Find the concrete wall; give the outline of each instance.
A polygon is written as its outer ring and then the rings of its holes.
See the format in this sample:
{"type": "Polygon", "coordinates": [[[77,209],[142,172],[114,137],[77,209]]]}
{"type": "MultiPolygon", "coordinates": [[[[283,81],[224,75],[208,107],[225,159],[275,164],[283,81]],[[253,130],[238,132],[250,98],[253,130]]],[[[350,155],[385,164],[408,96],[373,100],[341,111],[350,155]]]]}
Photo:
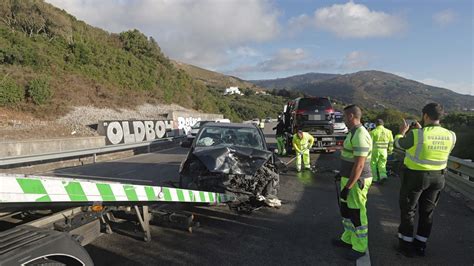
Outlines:
{"type": "MultiPolygon", "coordinates": [[[[0,159],[5,157],[22,156],[60,152],[64,151],[77,150],[102,147],[106,145],[106,141],[105,136],[98,136],[96,137],[59,138],[55,139],[43,140],[10,141],[12,142],[0,142],[0,159]]],[[[172,120],[172,129],[165,135],[168,137],[187,134],[191,127],[196,121],[203,120],[211,120],[222,119],[224,115],[218,114],[211,114],[192,112],[175,111],[168,114],[166,120],[172,120]]]]}
{"type": "Polygon", "coordinates": [[[193,112],[174,111],[169,113],[167,118],[174,121],[175,125],[174,127],[178,130],[180,135],[187,134],[191,130],[191,126],[195,124],[197,121],[204,120],[213,120],[220,119],[224,118],[222,114],[213,114],[193,112]]]}
{"type": "Polygon", "coordinates": [[[33,140],[10,142],[0,142],[0,158],[6,157],[19,156],[31,155],[38,154],[44,154],[64,151],[73,150],[85,149],[90,148],[96,148],[105,146],[105,137],[101,136],[95,137],[88,137],[66,138],[62,138],[43,140],[33,140]]]}

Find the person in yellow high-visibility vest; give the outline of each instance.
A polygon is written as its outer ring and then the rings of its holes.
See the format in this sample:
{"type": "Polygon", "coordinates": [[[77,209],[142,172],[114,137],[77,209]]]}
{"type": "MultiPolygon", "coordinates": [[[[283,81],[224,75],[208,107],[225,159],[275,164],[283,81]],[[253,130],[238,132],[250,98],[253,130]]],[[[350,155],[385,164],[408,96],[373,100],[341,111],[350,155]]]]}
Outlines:
{"type": "Polygon", "coordinates": [[[372,140],[368,131],[361,123],[362,111],[357,105],[351,105],[344,108],[344,120],[347,126],[350,130],[344,141],[340,159],[341,159],[340,173],[341,177],[340,188],[340,209],[344,231],[341,237],[333,240],[333,245],[350,249],[346,255],[347,259],[355,261],[366,254],[368,247],[368,222],[367,209],[366,205],[368,196],[368,191],[372,182],[372,177],[370,167],[370,163],[372,151],[372,140]]]}
{"type": "Polygon", "coordinates": [[[387,173],[386,169],[387,159],[388,155],[392,154],[393,150],[393,138],[392,131],[384,127],[384,123],[382,119],[377,119],[376,124],[376,128],[370,131],[370,135],[373,141],[373,147],[371,159],[371,169],[374,183],[379,181],[384,182],[387,178],[387,173]]]}
{"type": "Polygon", "coordinates": [[[400,132],[395,138],[395,147],[405,149],[404,167],[401,181],[400,196],[399,201],[401,218],[401,222],[398,229],[399,245],[399,251],[404,255],[412,258],[415,254],[421,256],[425,256],[426,244],[431,232],[435,207],[436,207],[440,197],[440,193],[445,185],[445,176],[448,159],[451,152],[455,145],[456,139],[455,133],[440,126],[440,120],[444,112],[442,106],[437,103],[429,103],[422,109],[423,127],[416,121],[414,129],[408,131],[410,126],[404,120],[400,128],[400,132]],[[414,238],[414,220],[417,209],[419,214],[418,225],[414,238]]]}
{"type": "Polygon", "coordinates": [[[293,135],[293,139],[292,142],[293,148],[296,154],[296,169],[299,173],[301,171],[301,167],[302,161],[303,159],[304,168],[306,169],[310,169],[310,150],[314,143],[314,137],[308,133],[304,132],[300,129],[299,129],[296,134],[293,135]]]}

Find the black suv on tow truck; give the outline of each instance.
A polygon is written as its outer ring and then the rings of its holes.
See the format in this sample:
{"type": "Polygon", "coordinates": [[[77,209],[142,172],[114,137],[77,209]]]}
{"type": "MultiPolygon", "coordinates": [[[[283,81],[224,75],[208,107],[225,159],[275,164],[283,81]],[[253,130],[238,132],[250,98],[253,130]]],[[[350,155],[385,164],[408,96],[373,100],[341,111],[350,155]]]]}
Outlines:
{"type": "Polygon", "coordinates": [[[296,128],[301,129],[304,131],[313,132],[320,130],[324,130],[328,135],[332,135],[334,132],[334,122],[335,112],[329,99],[325,97],[302,97],[294,100],[294,103],[290,111],[291,112],[290,119],[291,127],[294,133],[296,128]]]}

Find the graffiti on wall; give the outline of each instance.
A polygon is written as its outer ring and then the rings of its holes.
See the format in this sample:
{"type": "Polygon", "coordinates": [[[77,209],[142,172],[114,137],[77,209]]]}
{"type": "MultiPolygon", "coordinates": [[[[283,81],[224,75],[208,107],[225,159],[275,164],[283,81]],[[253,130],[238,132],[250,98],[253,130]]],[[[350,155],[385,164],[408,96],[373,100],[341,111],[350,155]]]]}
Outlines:
{"type": "Polygon", "coordinates": [[[106,144],[110,145],[134,143],[145,141],[151,141],[157,139],[179,135],[185,135],[190,134],[191,128],[196,122],[201,121],[201,117],[185,116],[180,116],[172,120],[118,120],[100,121],[98,124],[98,132],[106,137],[106,144]]]}
{"type": "Polygon", "coordinates": [[[177,119],[177,123],[178,129],[184,133],[186,135],[190,133],[191,129],[191,128],[196,122],[201,121],[201,117],[178,117],[177,119]]]}
{"type": "Polygon", "coordinates": [[[101,133],[106,136],[106,144],[109,145],[124,144],[146,141],[150,141],[163,138],[168,137],[174,128],[173,121],[167,120],[146,120],[142,121],[138,120],[139,121],[102,121],[97,125],[102,128],[101,133]]]}

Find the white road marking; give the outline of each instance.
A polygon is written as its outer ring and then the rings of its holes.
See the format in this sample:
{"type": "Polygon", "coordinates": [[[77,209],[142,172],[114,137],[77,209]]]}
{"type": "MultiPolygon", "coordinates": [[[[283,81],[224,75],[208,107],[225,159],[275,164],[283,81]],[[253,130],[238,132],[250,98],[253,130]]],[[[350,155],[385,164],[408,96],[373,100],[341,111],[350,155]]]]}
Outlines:
{"type": "Polygon", "coordinates": [[[362,257],[357,260],[356,263],[357,266],[369,266],[371,265],[369,249],[367,249],[366,254],[362,257]]]}

